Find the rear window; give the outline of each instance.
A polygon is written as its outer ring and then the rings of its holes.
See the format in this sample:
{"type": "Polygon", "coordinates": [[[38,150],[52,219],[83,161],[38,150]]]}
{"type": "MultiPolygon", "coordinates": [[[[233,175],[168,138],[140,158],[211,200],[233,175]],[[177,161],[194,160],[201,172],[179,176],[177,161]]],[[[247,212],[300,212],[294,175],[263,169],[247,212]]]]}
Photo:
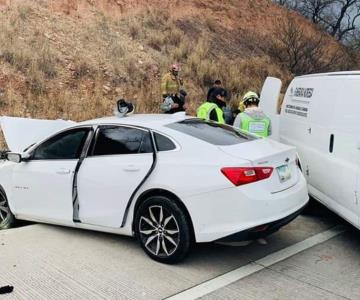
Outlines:
{"type": "Polygon", "coordinates": [[[199,139],[214,145],[224,146],[227,145],[233,145],[243,143],[252,140],[256,139],[255,137],[248,135],[237,130],[233,126],[225,125],[210,121],[206,121],[198,119],[190,119],[175,123],[173,123],[166,126],[170,128],[199,139]]]}

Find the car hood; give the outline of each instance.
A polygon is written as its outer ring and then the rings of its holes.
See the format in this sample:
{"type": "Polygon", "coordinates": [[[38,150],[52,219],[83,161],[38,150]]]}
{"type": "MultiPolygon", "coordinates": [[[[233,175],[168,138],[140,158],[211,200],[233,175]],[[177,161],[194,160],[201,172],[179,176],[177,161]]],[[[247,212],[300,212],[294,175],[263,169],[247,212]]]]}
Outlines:
{"type": "Polygon", "coordinates": [[[69,127],[77,123],[76,122],[63,120],[60,119],[56,120],[47,120],[24,118],[10,117],[4,116],[0,118],[1,128],[3,132],[7,145],[10,151],[15,152],[23,152],[23,150],[32,144],[36,143],[44,139],[54,133],[58,131],[69,127]]]}

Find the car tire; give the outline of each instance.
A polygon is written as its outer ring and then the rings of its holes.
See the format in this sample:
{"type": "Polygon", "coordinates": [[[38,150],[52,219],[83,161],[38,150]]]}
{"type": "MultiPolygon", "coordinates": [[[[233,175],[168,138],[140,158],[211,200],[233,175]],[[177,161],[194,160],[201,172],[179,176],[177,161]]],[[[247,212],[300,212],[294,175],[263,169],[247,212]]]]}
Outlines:
{"type": "Polygon", "coordinates": [[[137,210],[135,218],[135,233],[142,247],[149,257],[161,263],[172,264],[177,263],[184,259],[189,252],[192,243],[191,232],[191,228],[188,220],[184,212],[177,203],[166,197],[162,196],[152,196],[141,203],[137,210]]]}
{"type": "Polygon", "coordinates": [[[15,218],[10,209],[9,206],[7,198],[5,194],[1,189],[0,192],[0,230],[5,229],[12,228],[15,223],[15,218]]]}

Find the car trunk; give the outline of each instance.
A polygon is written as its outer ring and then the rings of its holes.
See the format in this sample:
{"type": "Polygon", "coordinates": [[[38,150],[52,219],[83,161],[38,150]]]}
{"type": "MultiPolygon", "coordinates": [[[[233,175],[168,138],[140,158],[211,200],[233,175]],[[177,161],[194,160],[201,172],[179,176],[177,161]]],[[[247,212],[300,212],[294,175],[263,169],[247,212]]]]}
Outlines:
{"type": "Polygon", "coordinates": [[[297,156],[296,149],[293,147],[285,145],[269,139],[257,139],[257,140],[239,144],[227,146],[219,146],[219,149],[227,154],[240,159],[249,160],[253,167],[272,167],[273,171],[271,177],[264,180],[268,181],[268,186],[271,193],[279,192],[288,189],[297,183],[299,179],[299,172],[296,160],[297,160],[297,156]]]}

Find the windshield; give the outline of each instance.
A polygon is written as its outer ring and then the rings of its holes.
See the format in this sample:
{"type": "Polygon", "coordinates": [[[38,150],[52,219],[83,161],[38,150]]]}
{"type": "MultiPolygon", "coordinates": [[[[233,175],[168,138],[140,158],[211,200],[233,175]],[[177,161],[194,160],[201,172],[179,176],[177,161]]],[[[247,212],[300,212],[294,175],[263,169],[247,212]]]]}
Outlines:
{"type": "Polygon", "coordinates": [[[200,119],[188,119],[183,121],[167,125],[167,127],[199,139],[214,145],[222,146],[240,144],[252,140],[256,139],[256,137],[249,135],[242,131],[238,130],[231,126],[217,123],[212,121],[207,121],[200,119]]]}

